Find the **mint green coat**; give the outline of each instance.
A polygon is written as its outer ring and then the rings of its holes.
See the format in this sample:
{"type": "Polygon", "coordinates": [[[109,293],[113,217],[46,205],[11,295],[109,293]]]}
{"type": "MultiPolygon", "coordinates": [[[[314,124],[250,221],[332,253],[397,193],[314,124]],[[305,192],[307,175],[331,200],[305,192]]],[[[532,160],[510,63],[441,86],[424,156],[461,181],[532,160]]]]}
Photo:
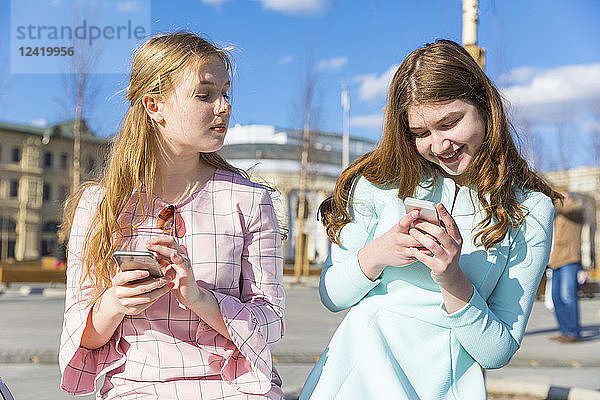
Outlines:
{"type": "Polygon", "coordinates": [[[529,211],[522,226],[510,230],[500,243],[487,251],[480,244],[473,245],[472,230],[484,216],[474,190],[462,186],[455,198],[455,182],[447,178],[439,178],[435,186],[417,188],[417,198],[443,203],[452,213],[463,238],[460,266],[474,287],[474,293],[466,306],[450,315],[445,311],[439,287],[431,278],[429,269],[420,261],[403,267],[387,266],[377,281],[371,281],[361,272],[356,254],[367,242],[387,232],[405,213],[404,201],[397,197],[398,188],[376,186],[361,177],[353,188],[351,212],[352,222],[344,227],[340,237],[342,246],[333,245],[321,275],[320,294],[323,304],[333,312],[351,308],[309,376],[299,399],[335,400],[424,399],[486,399],[486,393],[481,366],[487,369],[499,368],[507,364],[520,346],[541,276],[548,261],[552,235],[553,203],[548,197],[538,192],[515,193],[529,211]]]}

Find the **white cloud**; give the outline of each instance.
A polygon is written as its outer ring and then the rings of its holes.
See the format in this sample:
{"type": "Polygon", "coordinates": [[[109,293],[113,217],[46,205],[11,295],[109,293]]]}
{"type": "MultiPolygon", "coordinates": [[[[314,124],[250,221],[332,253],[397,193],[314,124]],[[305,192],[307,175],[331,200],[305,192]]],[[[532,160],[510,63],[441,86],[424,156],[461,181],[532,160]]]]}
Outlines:
{"type": "Polygon", "coordinates": [[[47,126],[47,120],[44,118],[35,118],[37,119],[30,120],[29,123],[33,126],[42,128],[43,127],[47,126]]]}
{"type": "Polygon", "coordinates": [[[282,57],[276,62],[279,64],[286,64],[291,63],[294,59],[295,58],[291,55],[287,55],[282,57]]]}
{"type": "Polygon", "coordinates": [[[348,61],[348,57],[336,57],[334,58],[321,60],[317,65],[317,71],[323,71],[327,70],[332,71],[339,71],[348,61]]]}
{"type": "Polygon", "coordinates": [[[520,67],[512,70],[500,76],[500,81],[502,85],[506,85],[517,84],[529,81],[535,74],[541,72],[535,68],[527,67],[520,67]]]}
{"type": "Polygon", "coordinates": [[[383,126],[383,115],[381,112],[376,114],[366,115],[354,116],[350,118],[350,126],[364,128],[373,131],[381,131],[383,126]]]}
{"type": "Polygon", "coordinates": [[[315,14],[321,12],[330,0],[259,0],[262,4],[263,8],[284,13],[285,14],[293,15],[300,14],[315,14]]]}
{"type": "Polygon", "coordinates": [[[129,12],[136,11],[140,10],[141,6],[139,2],[137,1],[132,0],[130,1],[121,1],[116,3],[116,7],[119,12],[129,12]]]}
{"type": "Polygon", "coordinates": [[[568,65],[548,70],[534,71],[528,79],[518,84],[501,89],[503,96],[508,100],[510,107],[514,109],[519,117],[524,117],[533,121],[556,121],[560,118],[564,123],[566,118],[572,121],[580,117],[587,110],[589,105],[600,100],[600,64],[589,64],[585,65],[568,65]]]}
{"type": "Polygon", "coordinates": [[[51,6],[55,8],[60,8],[62,4],[61,5],[61,0],[52,0],[51,2],[51,6]]]}
{"type": "Polygon", "coordinates": [[[201,2],[208,5],[219,6],[226,2],[230,0],[201,0],[201,2]]]}
{"type": "Polygon", "coordinates": [[[359,97],[361,100],[370,101],[385,99],[390,83],[399,65],[395,64],[382,74],[378,76],[375,74],[362,75],[355,78],[355,81],[361,82],[359,89],[359,97]]]}

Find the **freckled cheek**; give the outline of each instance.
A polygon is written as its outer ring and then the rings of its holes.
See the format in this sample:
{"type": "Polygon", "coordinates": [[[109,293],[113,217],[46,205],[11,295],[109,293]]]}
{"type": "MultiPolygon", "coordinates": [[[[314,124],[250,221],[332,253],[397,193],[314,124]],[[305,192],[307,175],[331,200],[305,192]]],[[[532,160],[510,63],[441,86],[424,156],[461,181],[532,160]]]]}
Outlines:
{"type": "Polygon", "coordinates": [[[425,140],[416,140],[415,142],[415,146],[418,153],[422,156],[427,159],[431,158],[431,156],[429,150],[429,146],[425,140]]]}

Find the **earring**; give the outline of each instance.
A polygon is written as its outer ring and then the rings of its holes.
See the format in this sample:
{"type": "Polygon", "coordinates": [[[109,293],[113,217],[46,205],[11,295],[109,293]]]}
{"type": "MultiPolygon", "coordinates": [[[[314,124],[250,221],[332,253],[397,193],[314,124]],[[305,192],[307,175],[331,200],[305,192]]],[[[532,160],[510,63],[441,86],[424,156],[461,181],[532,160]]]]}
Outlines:
{"type": "Polygon", "coordinates": [[[163,113],[158,113],[156,116],[156,117],[155,121],[160,123],[161,122],[165,119],[164,118],[162,114],[163,113]]]}

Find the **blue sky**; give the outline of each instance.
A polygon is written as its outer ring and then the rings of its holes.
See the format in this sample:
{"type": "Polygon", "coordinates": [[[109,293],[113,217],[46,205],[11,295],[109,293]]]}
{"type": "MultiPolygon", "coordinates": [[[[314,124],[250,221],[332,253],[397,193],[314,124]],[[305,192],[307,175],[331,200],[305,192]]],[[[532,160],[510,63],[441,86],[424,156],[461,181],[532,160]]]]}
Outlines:
{"type": "MultiPolygon", "coordinates": [[[[300,128],[302,119],[299,103],[309,58],[317,73],[315,103],[320,111],[316,128],[337,132],[342,131],[341,86],[348,85],[351,101],[351,134],[376,139],[379,135],[387,85],[395,67],[416,47],[439,38],[461,41],[462,25],[462,4],[460,0],[187,0],[156,1],[126,0],[87,1],[86,5],[97,3],[104,9],[100,21],[122,21],[125,14],[144,20],[144,12],[150,12],[149,31],[153,33],[183,29],[204,33],[216,43],[236,45],[237,74],[234,80],[232,124],[270,124],[285,128],[300,128]]],[[[517,130],[529,133],[530,157],[543,170],[592,165],[599,153],[591,148],[600,130],[600,2],[596,0],[479,0],[479,45],[487,50],[486,71],[507,98],[517,130]]],[[[65,87],[65,73],[11,73],[9,60],[19,56],[10,50],[11,25],[10,0],[0,0],[0,85],[0,121],[44,126],[73,118],[70,92],[65,87]]],[[[135,40],[104,51],[100,58],[108,58],[115,73],[90,75],[92,94],[86,117],[92,129],[101,135],[113,135],[126,108],[121,91],[127,86],[127,72],[135,40]]],[[[31,21],[57,20],[57,15],[72,15],[76,0],[37,0],[30,9],[31,21]]]]}

